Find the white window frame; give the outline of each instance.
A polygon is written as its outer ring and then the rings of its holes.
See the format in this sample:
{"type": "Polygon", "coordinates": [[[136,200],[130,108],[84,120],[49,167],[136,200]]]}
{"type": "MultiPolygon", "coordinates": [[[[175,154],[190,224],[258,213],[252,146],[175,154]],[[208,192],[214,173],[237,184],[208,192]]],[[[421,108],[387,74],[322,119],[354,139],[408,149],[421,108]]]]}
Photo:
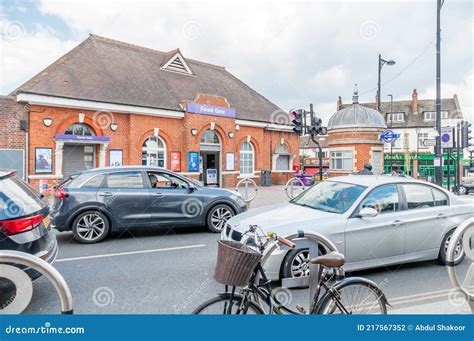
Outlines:
{"type": "MultiPolygon", "coordinates": [[[[163,144],[163,148],[158,147],[156,153],[157,156],[160,152],[163,152],[163,168],[167,169],[167,147],[165,142],[161,137],[152,135],[146,138],[143,143],[141,153],[142,151],[142,158],[141,156],[142,164],[144,159],[143,157],[143,153],[147,147],[145,146],[146,142],[153,138],[155,138],[163,144]]],[[[154,166],[158,167],[158,160],[160,160],[161,159],[157,159],[157,165],[149,165],[148,162],[148,156],[147,158],[147,166],[154,166]]],[[[149,154],[147,150],[147,155],[149,154]]]]}
{"type": "Polygon", "coordinates": [[[330,166],[332,171],[348,171],[352,172],[354,167],[354,151],[352,150],[335,150],[331,152],[330,156],[331,154],[330,160],[331,158],[330,166]],[[336,161],[338,160],[342,160],[341,163],[341,168],[336,167],[336,161]],[[346,168],[344,165],[344,160],[350,160],[350,162],[346,162],[348,166],[350,163],[350,166],[346,168]],[[336,155],[336,154],[340,154],[341,155],[336,155]]]}
{"type": "MultiPolygon", "coordinates": [[[[424,121],[428,121],[431,122],[436,120],[436,111],[427,111],[423,112],[423,117],[424,121]],[[430,117],[428,119],[427,116],[428,113],[430,117]]],[[[447,110],[442,110],[441,113],[441,119],[448,119],[449,117],[449,111],[447,110]]]]}
{"type": "Polygon", "coordinates": [[[393,112],[388,114],[388,122],[404,122],[405,120],[405,112],[393,112]]]}
{"type": "MultiPolygon", "coordinates": [[[[245,141],[240,145],[239,152],[239,171],[241,175],[252,176],[254,175],[255,171],[255,149],[252,143],[250,142],[245,141]],[[242,166],[243,155],[251,155],[251,163],[249,171],[242,171],[249,167],[247,166],[242,166]],[[249,145],[251,149],[243,149],[243,147],[249,145]]],[[[246,162],[249,159],[245,158],[246,162]]]]}

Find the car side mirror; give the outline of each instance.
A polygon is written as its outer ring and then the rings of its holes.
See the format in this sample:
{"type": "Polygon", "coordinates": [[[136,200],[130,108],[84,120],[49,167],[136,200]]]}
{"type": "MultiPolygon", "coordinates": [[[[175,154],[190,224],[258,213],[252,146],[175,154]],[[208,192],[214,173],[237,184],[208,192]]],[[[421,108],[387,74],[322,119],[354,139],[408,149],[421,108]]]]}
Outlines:
{"type": "Polygon", "coordinates": [[[187,183],[188,187],[188,189],[191,193],[192,192],[196,190],[196,187],[193,183],[189,182],[187,183]]]}
{"type": "Polygon", "coordinates": [[[375,209],[371,207],[365,207],[361,209],[358,216],[361,218],[370,217],[375,217],[378,215],[378,211],[375,209]]]}

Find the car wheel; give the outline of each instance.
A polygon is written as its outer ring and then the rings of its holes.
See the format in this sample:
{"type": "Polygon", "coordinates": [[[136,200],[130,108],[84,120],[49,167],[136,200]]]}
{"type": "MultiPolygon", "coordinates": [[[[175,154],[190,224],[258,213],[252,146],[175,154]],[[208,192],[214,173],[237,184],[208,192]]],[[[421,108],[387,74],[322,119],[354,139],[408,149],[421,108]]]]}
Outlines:
{"type": "Polygon", "coordinates": [[[106,216],[102,213],[98,211],[87,211],[80,214],[76,218],[73,223],[72,230],[74,237],[78,242],[86,244],[95,243],[102,241],[107,235],[110,229],[109,222],[106,216]]]}
{"type": "MultiPolygon", "coordinates": [[[[438,262],[444,265],[448,264],[447,263],[447,252],[450,241],[454,230],[449,232],[448,232],[444,238],[441,244],[438,260],[438,262]]],[[[464,249],[463,251],[462,239],[457,242],[455,249],[454,260],[454,265],[456,265],[462,262],[465,256],[464,249]]]]}
{"type": "Polygon", "coordinates": [[[219,204],[211,208],[207,216],[207,226],[210,231],[216,233],[221,233],[224,228],[227,222],[230,218],[234,216],[234,211],[227,205],[223,204],[219,204]]]}
{"type": "Polygon", "coordinates": [[[283,264],[282,272],[283,278],[295,278],[309,276],[309,249],[295,249],[289,251],[285,257],[283,264]]]}
{"type": "Polygon", "coordinates": [[[466,187],[462,186],[460,186],[459,189],[459,195],[464,195],[468,193],[466,192],[468,192],[466,187]]]}

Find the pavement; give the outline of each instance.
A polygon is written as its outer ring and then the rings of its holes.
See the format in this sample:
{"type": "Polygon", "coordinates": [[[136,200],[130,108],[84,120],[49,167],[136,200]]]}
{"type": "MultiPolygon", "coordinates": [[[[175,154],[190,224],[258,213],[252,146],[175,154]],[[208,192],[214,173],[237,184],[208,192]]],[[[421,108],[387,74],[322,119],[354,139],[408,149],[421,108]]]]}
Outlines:
{"type": "MultiPolygon", "coordinates": [[[[223,291],[223,287],[212,279],[219,235],[207,232],[206,228],[174,228],[164,229],[144,230],[114,234],[100,244],[84,245],[75,242],[71,232],[57,233],[60,249],[58,258],[54,265],[62,274],[71,288],[76,313],[171,314],[191,313],[199,304],[223,291]]],[[[348,275],[365,277],[377,283],[382,288],[393,307],[389,309],[389,314],[432,314],[469,313],[469,306],[453,295],[446,268],[437,264],[433,261],[428,261],[355,272],[348,275]]],[[[52,285],[44,278],[40,278],[34,282],[34,293],[32,301],[26,313],[58,313],[60,309],[59,300],[52,285]]],[[[259,187],[257,197],[250,205],[250,209],[287,200],[283,186],[259,187]]],[[[309,289],[296,289],[290,291],[291,305],[308,305],[309,297],[309,289]]],[[[455,268],[461,276],[467,272],[470,263],[466,260],[455,268]]]]}

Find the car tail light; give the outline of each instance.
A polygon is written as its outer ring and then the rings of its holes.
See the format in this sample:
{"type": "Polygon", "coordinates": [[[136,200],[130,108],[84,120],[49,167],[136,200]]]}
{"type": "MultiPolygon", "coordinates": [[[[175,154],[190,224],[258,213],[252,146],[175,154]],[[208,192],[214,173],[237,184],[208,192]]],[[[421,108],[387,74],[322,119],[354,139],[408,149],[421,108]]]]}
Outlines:
{"type": "Polygon", "coordinates": [[[27,231],[32,229],[36,227],[43,219],[43,215],[37,215],[32,217],[24,218],[14,220],[0,221],[0,227],[3,233],[7,235],[12,235],[27,231]]]}
{"type": "Polygon", "coordinates": [[[60,187],[55,189],[54,196],[57,198],[66,198],[68,195],[66,191],[64,190],[65,189],[60,187]]]}

